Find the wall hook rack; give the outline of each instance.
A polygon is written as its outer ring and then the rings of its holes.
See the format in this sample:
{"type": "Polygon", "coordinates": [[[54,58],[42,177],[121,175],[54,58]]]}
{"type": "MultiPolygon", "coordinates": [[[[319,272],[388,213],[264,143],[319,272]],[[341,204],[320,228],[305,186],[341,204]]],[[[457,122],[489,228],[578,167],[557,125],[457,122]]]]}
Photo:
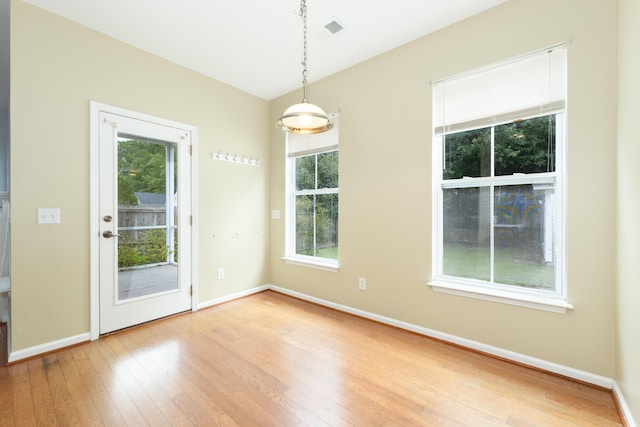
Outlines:
{"type": "Polygon", "coordinates": [[[214,160],[224,161],[246,165],[255,166],[261,165],[259,159],[254,159],[251,157],[248,158],[243,155],[232,154],[228,152],[224,153],[219,151],[211,153],[211,158],[214,160]]]}

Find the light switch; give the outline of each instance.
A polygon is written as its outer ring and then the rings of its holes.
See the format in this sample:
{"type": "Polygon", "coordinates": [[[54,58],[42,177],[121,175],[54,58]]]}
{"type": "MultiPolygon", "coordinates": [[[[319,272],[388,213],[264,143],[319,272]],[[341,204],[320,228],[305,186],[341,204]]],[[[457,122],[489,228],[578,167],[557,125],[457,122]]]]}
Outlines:
{"type": "Polygon", "coordinates": [[[38,212],[37,221],[38,224],[60,224],[60,208],[38,208],[38,212]]]}
{"type": "Polygon", "coordinates": [[[280,219],[280,210],[272,210],[271,213],[271,218],[274,219],[280,219]]]}

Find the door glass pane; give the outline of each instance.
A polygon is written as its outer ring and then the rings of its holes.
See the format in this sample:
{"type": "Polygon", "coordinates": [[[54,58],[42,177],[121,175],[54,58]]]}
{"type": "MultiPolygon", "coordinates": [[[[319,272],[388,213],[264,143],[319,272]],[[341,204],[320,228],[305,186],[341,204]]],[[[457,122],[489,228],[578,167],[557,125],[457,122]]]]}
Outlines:
{"type": "Polygon", "coordinates": [[[499,283],[551,290],[555,289],[554,230],[555,219],[554,206],[554,185],[550,183],[544,184],[500,186],[496,187],[494,199],[495,207],[495,281],[499,283]]]}
{"type": "Polygon", "coordinates": [[[118,287],[118,300],[125,300],[178,289],[177,254],[177,238],[175,230],[176,190],[176,148],[174,144],[145,141],[141,139],[131,138],[121,138],[118,143],[118,287]]]}
{"type": "Polygon", "coordinates": [[[447,275],[489,281],[491,273],[490,264],[491,255],[490,236],[490,189],[486,187],[474,188],[443,189],[443,273],[447,275]]]}

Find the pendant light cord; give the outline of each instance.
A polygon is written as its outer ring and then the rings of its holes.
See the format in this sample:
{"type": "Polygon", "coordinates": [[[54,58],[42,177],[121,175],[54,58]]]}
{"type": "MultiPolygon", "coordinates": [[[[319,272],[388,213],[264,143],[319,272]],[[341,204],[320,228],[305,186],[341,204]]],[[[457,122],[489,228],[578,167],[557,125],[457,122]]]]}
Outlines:
{"type": "Polygon", "coordinates": [[[283,115],[277,120],[276,125],[279,129],[290,133],[313,134],[325,132],[333,128],[333,124],[324,111],[319,107],[308,102],[307,97],[307,9],[306,0],[301,0],[299,12],[303,22],[303,55],[301,64],[303,67],[302,74],[303,96],[302,102],[293,105],[286,109],[283,115]]]}
{"type": "Polygon", "coordinates": [[[300,12],[303,22],[303,59],[301,64],[303,65],[302,77],[303,89],[303,103],[307,101],[307,41],[307,11],[306,0],[301,0],[300,12]]]}

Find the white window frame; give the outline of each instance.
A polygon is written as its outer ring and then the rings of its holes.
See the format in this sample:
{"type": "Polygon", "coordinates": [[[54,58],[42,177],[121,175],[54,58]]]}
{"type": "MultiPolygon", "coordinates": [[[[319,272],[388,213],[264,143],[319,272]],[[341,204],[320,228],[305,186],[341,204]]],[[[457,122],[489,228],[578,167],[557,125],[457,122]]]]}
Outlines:
{"type": "Polygon", "coordinates": [[[339,260],[330,258],[297,254],[296,249],[296,197],[304,195],[339,194],[339,188],[306,190],[295,190],[296,184],[295,162],[296,158],[308,155],[332,152],[337,152],[339,157],[339,149],[337,145],[338,131],[338,117],[336,113],[329,115],[335,127],[324,135],[309,135],[287,134],[286,183],[285,232],[285,256],[281,258],[287,263],[334,272],[339,271],[339,260]],[[301,152],[297,155],[289,154],[294,138],[302,138],[311,141],[309,152],[301,152]],[[320,141],[320,137],[325,140],[316,145],[313,140],[320,141]]]}
{"type": "MultiPolygon", "coordinates": [[[[434,291],[553,312],[562,314],[573,307],[567,300],[566,259],[566,193],[565,189],[566,157],[566,110],[564,105],[559,110],[539,109],[519,118],[524,120],[554,114],[556,115],[556,165],[555,172],[501,176],[494,176],[494,127],[514,121],[508,113],[501,121],[495,121],[495,116],[487,120],[477,120],[478,126],[470,126],[462,130],[469,130],[491,127],[491,158],[492,169],[491,176],[485,177],[444,180],[442,176],[443,167],[442,136],[447,133],[462,131],[459,127],[448,132],[444,126],[436,130],[437,124],[434,118],[432,184],[433,182],[432,227],[432,279],[428,282],[434,291]],[[443,275],[443,189],[452,188],[489,187],[491,191],[489,211],[493,212],[493,190],[494,186],[545,183],[554,182],[555,236],[555,252],[554,256],[555,276],[555,289],[550,291],[451,276],[443,275]]],[[[491,229],[493,243],[493,223],[491,229]]]]}

